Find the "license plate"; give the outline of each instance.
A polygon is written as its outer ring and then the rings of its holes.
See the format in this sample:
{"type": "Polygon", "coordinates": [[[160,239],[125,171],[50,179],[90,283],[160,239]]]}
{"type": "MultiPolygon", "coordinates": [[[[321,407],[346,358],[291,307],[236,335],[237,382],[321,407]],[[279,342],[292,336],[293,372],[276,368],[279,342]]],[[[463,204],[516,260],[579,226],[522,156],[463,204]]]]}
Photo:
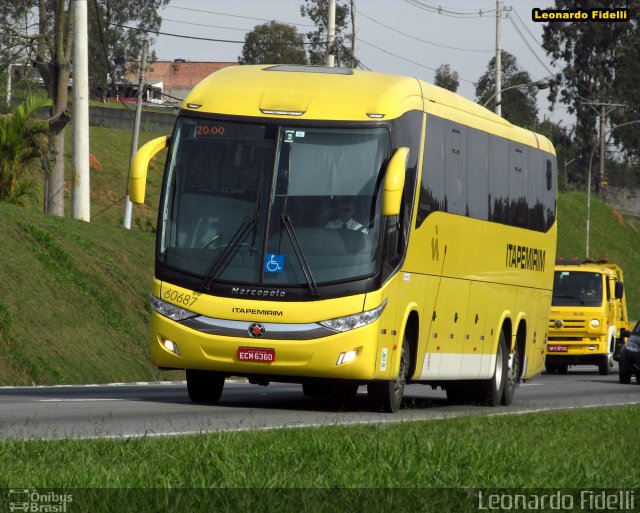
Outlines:
{"type": "Polygon", "coordinates": [[[566,345],[549,345],[548,347],[548,351],[551,352],[568,352],[568,346],[566,345]]]}
{"type": "Polygon", "coordinates": [[[237,349],[237,354],[238,360],[243,361],[247,361],[265,363],[271,363],[275,361],[275,349],[269,348],[246,348],[242,347],[237,349]]]}

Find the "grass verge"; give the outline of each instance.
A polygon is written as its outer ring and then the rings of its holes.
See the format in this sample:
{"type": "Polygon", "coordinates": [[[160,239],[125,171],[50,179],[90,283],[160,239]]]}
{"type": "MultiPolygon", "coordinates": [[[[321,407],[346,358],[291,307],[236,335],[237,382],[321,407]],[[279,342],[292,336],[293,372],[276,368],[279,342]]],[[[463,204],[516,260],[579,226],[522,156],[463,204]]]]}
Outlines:
{"type": "Polygon", "coordinates": [[[141,495],[169,496],[160,489],[199,490],[194,496],[208,495],[199,489],[245,489],[234,497],[233,490],[219,495],[229,501],[241,501],[252,497],[260,502],[285,489],[295,495],[306,489],[359,489],[377,497],[372,491],[407,489],[407,496],[425,489],[446,490],[463,498],[480,490],[508,489],[512,490],[607,489],[630,489],[639,487],[636,461],[624,440],[624,434],[635,433],[640,422],[640,408],[635,406],[533,414],[455,418],[433,421],[346,427],[310,428],[211,434],[187,437],[110,440],[4,441],[0,447],[0,461],[11,462],[3,470],[0,487],[66,489],[72,482],[75,489],[110,488],[118,491],[138,489],[141,495]]]}

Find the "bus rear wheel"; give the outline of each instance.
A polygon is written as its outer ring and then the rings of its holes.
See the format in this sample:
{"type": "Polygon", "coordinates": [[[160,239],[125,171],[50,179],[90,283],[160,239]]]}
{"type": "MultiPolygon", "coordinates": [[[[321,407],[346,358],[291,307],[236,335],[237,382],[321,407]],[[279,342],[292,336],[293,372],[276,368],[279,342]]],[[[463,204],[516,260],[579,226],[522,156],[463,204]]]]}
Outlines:
{"type": "Polygon", "coordinates": [[[370,406],[373,411],[381,411],[389,413],[396,413],[400,408],[409,369],[409,342],[405,335],[402,346],[398,376],[394,380],[386,381],[378,381],[370,382],[367,386],[367,390],[370,406]]]}
{"type": "Polygon", "coordinates": [[[480,403],[489,406],[495,406],[501,403],[509,370],[508,365],[508,354],[505,336],[503,330],[500,335],[496,355],[496,362],[493,376],[490,379],[481,381],[478,391],[478,398],[480,403]]]}
{"type": "Polygon", "coordinates": [[[520,375],[520,357],[518,349],[516,348],[509,358],[508,370],[503,392],[500,403],[506,406],[511,404],[512,402],[520,375]]]}
{"type": "Polygon", "coordinates": [[[210,404],[216,404],[220,398],[224,387],[225,379],[225,375],[210,371],[187,369],[186,373],[187,389],[190,400],[195,403],[210,404]]]}

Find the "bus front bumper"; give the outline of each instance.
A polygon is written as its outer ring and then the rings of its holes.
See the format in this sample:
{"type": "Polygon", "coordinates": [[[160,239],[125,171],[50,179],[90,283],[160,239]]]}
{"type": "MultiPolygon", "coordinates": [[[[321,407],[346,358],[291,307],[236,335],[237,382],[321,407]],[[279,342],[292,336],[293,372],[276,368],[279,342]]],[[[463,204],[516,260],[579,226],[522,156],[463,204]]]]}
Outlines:
{"type": "MultiPolygon", "coordinates": [[[[267,338],[270,333],[259,332],[270,325],[245,322],[246,327],[236,336],[226,336],[218,333],[201,331],[195,322],[191,326],[171,320],[153,311],[152,324],[151,357],[154,364],[161,368],[176,369],[197,369],[214,371],[235,376],[253,376],[257,375],[272,376],[276,382],[278,375],[292,381],[296,378],[329,378],[367,381],[374,378],[377,349],[378,322],[356,329],[314,338],[297,338],[293,334],[287,339],[267,338]]],[[[309,335],[314,336],[320,333],[310,330],[309,335]]]]}

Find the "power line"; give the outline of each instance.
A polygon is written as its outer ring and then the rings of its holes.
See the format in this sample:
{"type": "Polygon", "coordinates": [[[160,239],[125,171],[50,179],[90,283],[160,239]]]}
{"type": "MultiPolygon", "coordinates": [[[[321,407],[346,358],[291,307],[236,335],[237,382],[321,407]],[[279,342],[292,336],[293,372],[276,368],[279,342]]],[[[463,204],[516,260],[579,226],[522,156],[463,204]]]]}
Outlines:
{"type": "Polygon", "coordinates": [[[510,12],[513,12],[516,16],[522,25],[531,37],[534,42],[544,50],[544,47],[539,43],[538,39],[530,30],[526,24],[522,19],[516,9],[512,6],[510,6],[510,12]]]}
{"type": "MultiPolygon", "coordinates": [[[[229,40],[191,36],[170,33],[159,31],[149,31],[144,29],[113,23],[109,24],[130,30],[148,33],[150,32],[157,35],[162,35],[187,39],[200,40],[215,42],[220,42],[240,44],[244,44],[246,41],[229,40]]],[[[398,55],[373,44],[356,37],[356,41],[372,47],[387,54],[395,57],[410,63],[430,70],[436,72],[435,68],[411,60],[398,55]]],[[[309,42],[304,43],[282,42],[266,42],[260,44],[298,44],[311,45],[316,44],[309,42]]],[[[465,78],[459,77],[459,79],[469,83],[474,84],[474,82],[465,78]]]]}
{"type": "Polygon", "coordinates": [[[544,63],[533,49],[526,39],[517,25],[514,20],[509,11],[507,11],[507,17],[524,43],[529,49],[533,55],[547,71],[551,76],[555,73],[547,67],[549,66],[544,63]]]}
{"type": "Polygon", "coordinates": [[[253,29],[239,28],[227,27],[201,23],[191,22],[179,20],[163,17],[162,20],[163,22],[166,21],[194,26],[223,29],[226,30],[233,30],[237,31],[248,32],[253,29]]]}
{"type": "Polygon", "coordinates": [[[424,43],[438,47],[443,48],[460,51],[471,52],[487,53],[491,53],[495,50],[481,50],[464,48],[454,47],[436,43],[419,38],[405,33],[387,25],[376,20],[372,18],[358,9],[355,11],[362,16],[392,31],[410,38],[424,43]]]}
{"type": "MultiPolygon", "coordinates": [[[[130,30],[158,35],[161,35],[186,39],[198,40],[214,42],[218,42],[238,44],[245,44],[245,40],[232,40],[191,36],[181,34],[169,33],[161,31],[153,31],[135,27],[130,27],[125,25],[114,23],[108,23],[111,25],[130,30]]],[[[256,44],[261,44],[265,45],[269,44],[298,45],[312,45],[317,44],[312,42],[301,42],[279,41],[269,41],[265,42],[256,42],[256,44]]]]}
{"type": "MultiPolygon", "coordinates": [[[[261,18],[230,14],[226,13],[219,12],[206,10],[169,5],[165,7],[168,8],[177,9],[181,10],[212,14],[223,16],[232,17],[251,20],[258,21],[264,21],[268,22],[274,20],[270,20],[261,18]]],[[[315,27],[315,25],[311,24],[292,23],[286,22],[281,22],[286,24],[294,25],[310,27],[315,27]]]]}
{"type": "MultiPolygon", "coordinates": [[[[403,57],[370,43],[359,38],[356,38],[356,41],[372,47],[387,54],[405,61],[423,68],[425,68],[435,72],[437,70],[434,68],[429,66],[403,57]]],[[[469,83],[474,84],[474,82],[470,80],[463,78],[459,76],[459,79],[469,83]]]]}
{"type": "Polygon", "coordinates": [[[495,8],[479,9],[454,10],[439,6],[435,6],[419,0],[404,0],[408,3],[423,10],[440,15],[457,18],[473,18],[486,17],[486,14],[495,13],[496,9],[495,8]]]}

